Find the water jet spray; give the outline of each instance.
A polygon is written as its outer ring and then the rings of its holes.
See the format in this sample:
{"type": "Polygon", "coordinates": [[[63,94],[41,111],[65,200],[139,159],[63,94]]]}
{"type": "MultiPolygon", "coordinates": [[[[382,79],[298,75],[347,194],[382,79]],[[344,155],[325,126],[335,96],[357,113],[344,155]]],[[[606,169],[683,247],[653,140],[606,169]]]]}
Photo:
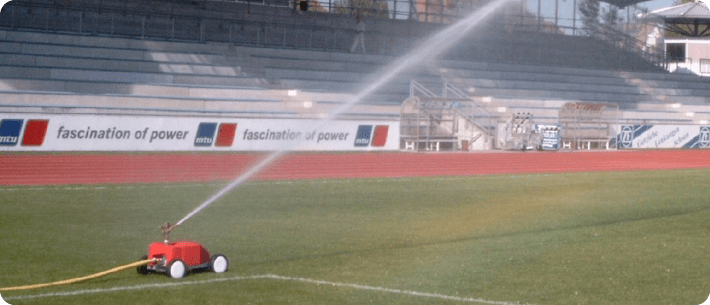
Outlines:
{"type": "MultiPolygon", "coordinates": [[[[150,244],[148,259],[160,259],[159,263],[146,264],[147,270],[139,268],[139,273],[146,273],[150,271],[166,272],[173,277],[183,277],[185,269],[206,267],[218,272],[226,271],[228,263],[224,255],[219,255],[216,262],[214,257],[210,261],[208,252],[199,244],[192,242],[169,242],[169,235],[172,230],[197,214],[235,188],[247,181],[280,157],[296,148],[300,143],[294,143],[270,154],[258,163],[236,178],[173,225],[166,223],[161,227],[164,237],[164,242],[150,244]],[[201,259],[189,261],[195,265],[175,263],[180,258],[168,257],[168,252],[177,251],[186,251],[201,259]]],[[[327,124],[371,94],[405,70],[419,64],[424,61],[438,56],[452,47],[488,16],[513,0],[494,0],[467,16],[434,35],[422,41],[420,45],[381,70],[373,80],[351,99],[331,112],[314,127],[318,129],[327,124]]]]}

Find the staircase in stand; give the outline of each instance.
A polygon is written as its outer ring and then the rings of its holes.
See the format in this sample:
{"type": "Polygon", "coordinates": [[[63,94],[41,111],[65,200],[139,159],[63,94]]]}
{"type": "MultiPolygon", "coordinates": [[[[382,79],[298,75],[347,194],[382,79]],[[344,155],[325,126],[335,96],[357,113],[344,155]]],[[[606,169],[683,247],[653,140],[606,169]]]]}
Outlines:
{"type": "Polygon", "coordinates": [[[443,150],[461,150],[465,151],[474,150],[490,149],[494,135],[495,125],[500,117],[488,109],[490,106],[469,96],[459,89],[449,83],[444,83],[441,94],[437,94],[422,84],[416,81],[411,81],[410,90],[410,97],[403,102],[400,120],[401,136],[404,149],[417,151],[422,150],[438,151],[443,150]]]}

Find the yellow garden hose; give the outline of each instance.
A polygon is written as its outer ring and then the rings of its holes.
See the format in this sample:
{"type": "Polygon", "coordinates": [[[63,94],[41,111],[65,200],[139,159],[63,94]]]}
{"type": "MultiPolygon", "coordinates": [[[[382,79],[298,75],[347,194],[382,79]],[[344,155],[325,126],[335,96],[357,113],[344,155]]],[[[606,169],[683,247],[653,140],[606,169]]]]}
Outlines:
{"type": "Polygon", "coordinates": [[[54,286],[65,285],[79,282],[97,278],[113,273],[115,273],[126,269],[148,264],[149,263],[158,260],[156,259],[146,259],[148,260],[143,260],[126,265],[113,268],[109,270],[97,273],[92,275],[76,278],[49,283],[22,286],[8,287],[0,288],[0,292],[12,291],[21,290],[27,290],[43,288],[54,286]]]}

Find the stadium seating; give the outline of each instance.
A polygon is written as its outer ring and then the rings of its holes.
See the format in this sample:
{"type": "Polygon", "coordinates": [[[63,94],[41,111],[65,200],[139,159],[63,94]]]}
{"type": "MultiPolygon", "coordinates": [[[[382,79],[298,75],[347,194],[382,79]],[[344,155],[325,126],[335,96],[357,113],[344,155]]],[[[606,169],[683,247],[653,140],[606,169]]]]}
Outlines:
{"type": "MultiPolygon", "coordinates": [[[[335,49],[323,49],[282,33],[282,39],[273,45],[242,43],[231,32],[225,41],[209,41],[216,32],[230,31],[238,22],[218,31],[215,24],[208,26],[196,40],[145,39],[145,26],[137,19],[119,26],[132,29],[136,37],[111,37],[90,32],[62,31],[32,28],[0,31],[0,94],[3,107],[57,106],[87,110],[96,107],[113,111],[142,109],[170,111],[226,112],[236,115],[290,117],[316,114],[283,101],[288,98],[288,90],[299,90],[323,112],[346,102],[389,64],[417,42],[391,39],[414,28],[430,34],[438,27],[388,20],[373,20],[367,40],[368,54],[351,54],[346,51],[353,35],[342,35],[329,42],[335,49]]],[[[553,123],[561,105],[567,102],[601,102],[618,104],[627,122],[693,122],[710,114],[710,82],[703,78],[659,72],[659,68],[589,37],[574,37],[544,33],[525,33],[482,29],[437,60],[430,60],[403,73],[364,99],[349,115],[361,118],[397,119],[400,105],[410,95],[410,79],[435,88],[445,82],[452,84],[476,99],[487,98],[492,112],[503,120],[512,112],[532,112],[539,121],[553,123]]],[[[347,34],[350,20],[344,15],[345,25],[338,23],[338,15],[295,15],[287,8],[271,8],[255,5],[248,7],[250,15],[238,10],[233,13],[243,24],[264,22],[262,12],[282,16],[281,23],[333,28],[347,34]]],[[[208,2],[206,7],[172,6],[172,13],[226,19],[224,11],[246,4],[208,2]]],[[[138,11],[130,2],[116,4],[102,2],[105,10],[138,11]]],[[[140,8],[147,12],[165,13],[165,6],[152,5],[140,8]]],[[[68,28],[76,18],[68,18],[53,26],[68,28]]],[[[92,1],[87,0],[82,4],[91,7],[92,1]]],[[[242,27],[242,35],[252,35],[242,27]]],[[[98,13],[95,18],[109,18],[98,13]]],[[[269,38],[261,32],[259,39],[269,38]]]]}

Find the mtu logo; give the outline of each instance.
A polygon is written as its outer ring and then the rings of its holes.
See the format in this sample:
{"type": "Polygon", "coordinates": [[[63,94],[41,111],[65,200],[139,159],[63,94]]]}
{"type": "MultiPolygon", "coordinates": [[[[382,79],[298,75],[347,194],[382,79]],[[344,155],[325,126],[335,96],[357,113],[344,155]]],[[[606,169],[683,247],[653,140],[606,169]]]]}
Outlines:
{"type": "Polygon", "coordinates": [[[359,147],[366,147],[371,145],[373,147],[384,147],[386,143],[388,134],[389,125],[376,125],[374,128],[374,135],[373,132],[373,125],[359,125],[357,132],[355,141],[354,146],[359,147]]]}
{"type": "Polygon", "coordinates": [[[194,144],[195,147],[211,147],[214,142],[216,147],[231,147],[233,143],[237,127],[237,123],[223,123],[219,124],[219,129],[217,133],[217,137],[215,142],[215,134],[217,130],[217,123],[209,123],[203,122],[199,124],[194,144]]]}
{"type": "Polygon", "coordinates": [[[16,146],[19,141],[23,125],[25,126],[22,138],[22,146],[41,146],[45,138],[49,120],[28,120],[26,126],[23,119],[4,119],[0,121],[0,146],[16,146]]]}

